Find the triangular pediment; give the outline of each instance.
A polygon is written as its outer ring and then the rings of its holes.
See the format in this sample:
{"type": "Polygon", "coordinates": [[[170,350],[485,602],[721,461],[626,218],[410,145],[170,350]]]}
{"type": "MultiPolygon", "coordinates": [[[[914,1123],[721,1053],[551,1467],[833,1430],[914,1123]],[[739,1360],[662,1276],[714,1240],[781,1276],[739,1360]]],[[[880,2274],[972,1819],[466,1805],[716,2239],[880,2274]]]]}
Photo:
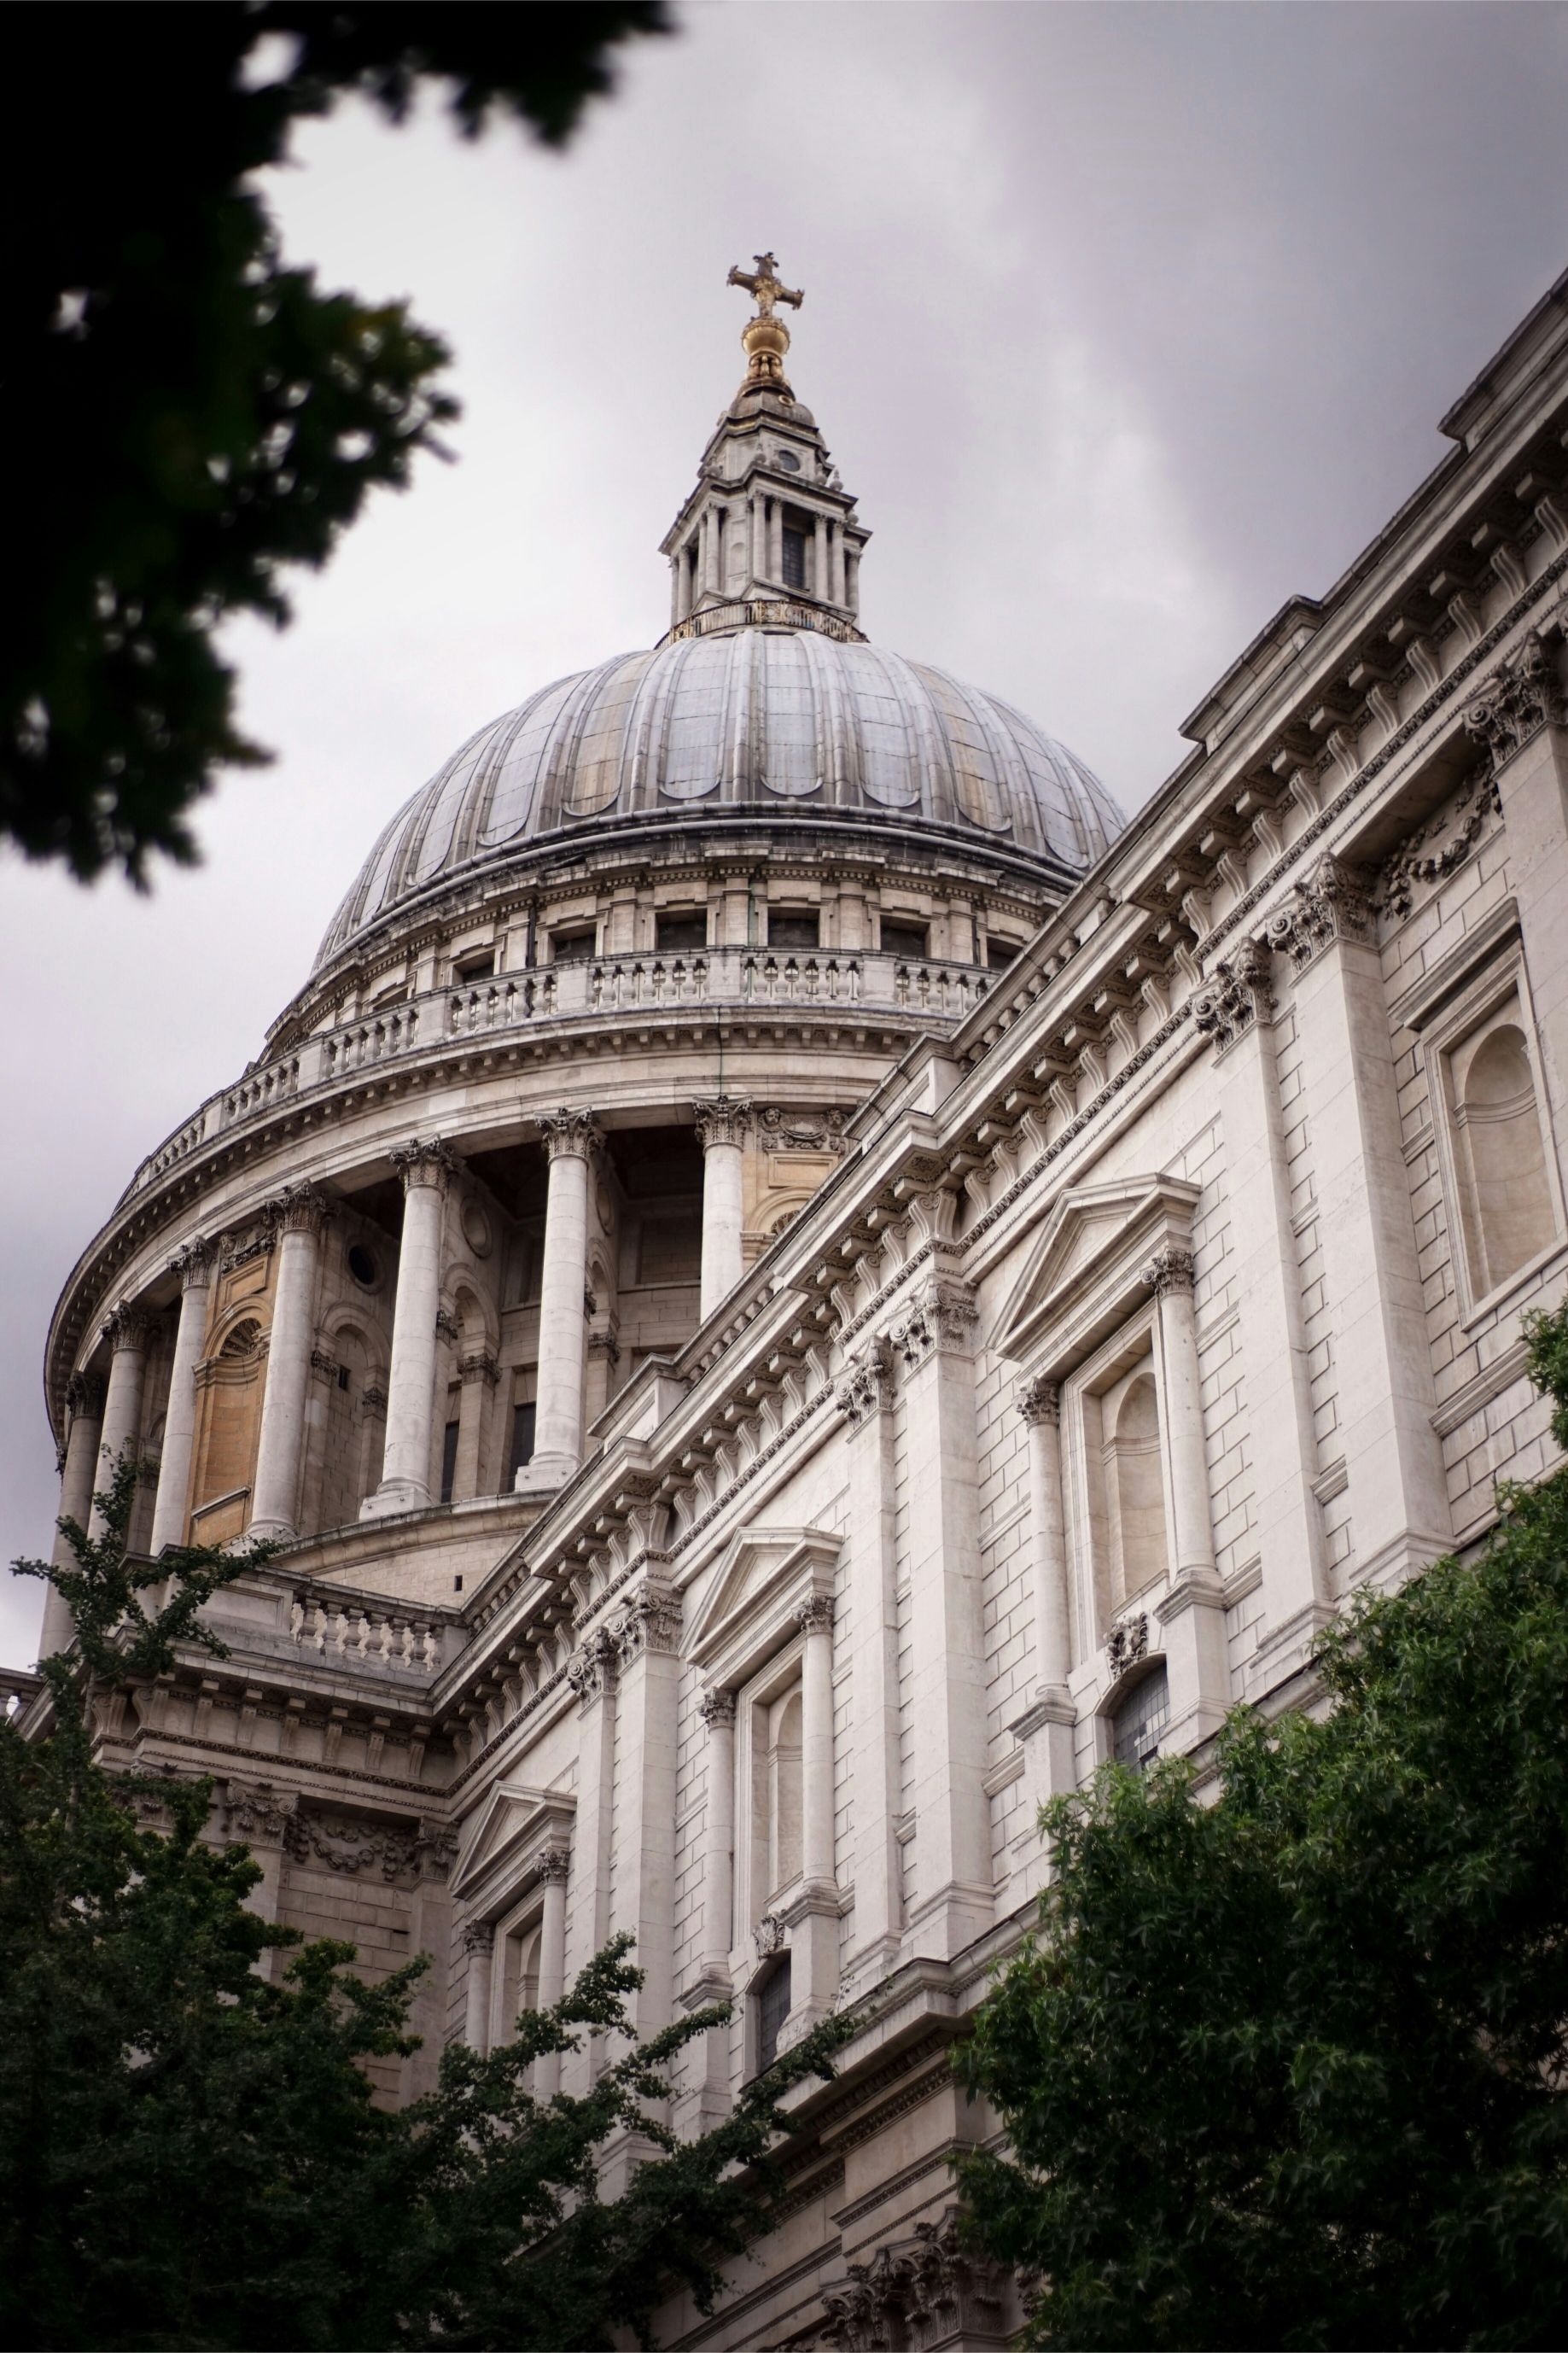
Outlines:
{"type": "Polygon", "coordinates": [[[502,1887],[523,1876],[533,1857],[554,1839],[569,1839],[576,1799],[568,1791],[536,1788],[515,1781],[498,1784],[465,1831],[460,1856],[452,1880],[453,1894],[470,1894],[488,1882],[502,1887]]]}
{"type": "Polygon", "coordinates": [[[710,1670],[721,1663],[737,1675],[785,1622],[790,1610],[813,1593],[831,1593],[841,1539],[829,1532],[811,1527],[751,1528],[737,1533],[717,1562],[709,1588],[689,1625],[688,1654],[710,1670]]]}
{"type": "Polygon", "coordinates": [[[994,1327],[990,1345],[997,1354],[1052,1373],[1068,1370],[1139,1293],[1142,1268],[1162,1248],[1190,1248],[1192,1221],[1202,1188],[1165,1172],[1152,1172],[1068,1189],[1057,1199],[994,1327]]]}

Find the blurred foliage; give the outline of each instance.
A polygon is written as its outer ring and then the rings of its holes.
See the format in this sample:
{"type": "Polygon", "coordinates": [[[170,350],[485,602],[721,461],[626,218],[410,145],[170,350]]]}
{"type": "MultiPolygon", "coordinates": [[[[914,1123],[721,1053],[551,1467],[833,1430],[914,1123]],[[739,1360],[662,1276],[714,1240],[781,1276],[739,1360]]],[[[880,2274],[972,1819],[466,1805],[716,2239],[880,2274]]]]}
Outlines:
{"type": "Polygon", "coordinates": [[[725,2119],[697,2139],[679,2141],[665,2122],[675,2056],[729,2015],[702,2008],[639,2042],[626,2007],[641,1982],[622,1936],[599,1952],[552,2009],[521,2013],[512,2040],[482,2055],[459,2043],[442,2052],[436,2089],[395,2113],[374,2102],[365,2063],[398,2060],[418,2048],[406,2022],[426,1956],[372,1983],[354,1973],[354,1947],[268,1924],[247,1903],[263,1874],[244,1845],[213,1842],[209,1779],[105,1772],[95,1753],[103,1700],[171,1672],[183,1643],[227,1655],[200,1610],[277,1548],[166,1550],[155,1564],[127,1551],[139,1467],[124,1461],[103,1496],[99,1535],[64,1521],[72,1566],[16,1565],[56,1584],[76,1619],[72,1649],[44,1665],[47,1697],[30,1733],[0,1717],[0,2341],[41,2348],[595,2348],[649,2338],[650,2312],[679,2285],[709,2309],[729,2262],[773,2220],[781,2185],[766,2152],[786,2124],[782,2097],[813,2074],[826,2080],[847,2025],[830,2019],[742,2089],[725,2119]],[[529,2079],[546,2054],[578,2052],[587,2034],[597,2056],[584,2094],[535,2098],[529,2079]],[[601,2194],[602,2158],[615,2144],[635,2158],[616,2197],[601,2194]]]}
{"type": "MultiPolygon", "coordinates": [[[[1142,1778],[1112,1765],[1088,1792],[1046,1810],[1056,1861],[1037,1936],[1000,1974],[963,2064],[1000,2112],[1011,2147],[963,2165],[970,2224],[986,2249],[1037,2283],[1027,2343],[1047,2348],[1517,2348],[1568,2342],[1568,1472],[1531,1489],[1503,1489],[1499,1530],[1474,1561],[1441,1560],[1394,1595],[1362,1594],[1318,1651],[1325,1714],[1234,1715],[1218,1742],[1217,1786],[1199,1791],[1188,1763],[1163,1760],[1142,1778]]],[[[1529,1324],[1531,1373],[1568,1433],[1568,1309],[1529,1324]]]]}
{"type": "Polygon", "coordinates": [[[357,91],[399,123],[423,84],[440,84],[465,134],[510,116],[552,146],[567,141],[589,100],[610,88],[609,52],[630,36],[668,29],[662,0],[531,0],[528,6],[431,0],[381,5],[204,0],[195,6],[31,6],[6,12],[0,84],[0,391],[7,462],[5,627],[0,636],[0,836],[89,880],[114,864],[142,884],[151,855],[194,860],[189,809],[220,766],[267,759],[236,727],[234,675],[215,651],[214,631],[227,615],[249,611],[286,623],[288,567],[321,565],[374,485],[405,486],[413,459],[458,412],[439,380],[447,350],[398,302],[319,290],[311,270],[286,266],[257,174],[287,159],[291,126],[357,91]]]}

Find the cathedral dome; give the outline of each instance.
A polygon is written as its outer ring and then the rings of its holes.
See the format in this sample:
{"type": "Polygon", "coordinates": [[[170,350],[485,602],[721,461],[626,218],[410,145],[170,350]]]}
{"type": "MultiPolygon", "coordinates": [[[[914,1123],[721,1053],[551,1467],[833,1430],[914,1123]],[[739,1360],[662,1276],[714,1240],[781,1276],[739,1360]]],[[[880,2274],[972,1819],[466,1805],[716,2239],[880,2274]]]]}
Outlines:
{"type": "Polygon", "coordinates": [[[1110,797],[1079,759],[1013,707],[928,664],[914,663],[799,613],[781,626],[731,624],[721,607],[649,651],[627,654],[551,684],[476,733],[389,822],[328,929],[316,962],[318,970],[379,920],[456,878],[468,879],[532,847],[574,843],[591,831],[636,831],[684,820],[773,822],[795,817],[942,833],[1045,863],[1069,877],[1092,864],[1125,822],[1110,797]]]}

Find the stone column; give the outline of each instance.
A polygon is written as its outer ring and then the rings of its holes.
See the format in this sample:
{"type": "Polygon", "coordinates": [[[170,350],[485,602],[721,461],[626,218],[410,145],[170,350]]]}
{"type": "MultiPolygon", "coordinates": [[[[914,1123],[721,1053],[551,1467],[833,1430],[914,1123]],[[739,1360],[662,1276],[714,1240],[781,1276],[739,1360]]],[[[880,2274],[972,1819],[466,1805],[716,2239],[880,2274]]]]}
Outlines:
{"type": "Polygon", "coordinates": [[[716,594],[721,593],[722,584],[721,568],[722,553],[721,509],[711,504],[705,512],[703,519],[704,539],[703,584],[705,590],[716,594]]]}
{"type": "Polygon", "coordinates": [[[150,1550],[155,1557],[167,1546],[184,1543],[196,1419],[195,1369],[204,1350],[215,1250],[212,1241],[195,1237],[170,1264],[182,1279],[181,1304],[171,1376],[150,1550]]]}
{"type": "Polygon", "coordinates": [[[1270,1660],[1269,1678],[1304,1663],[1318,1630],[1331,1613],[1321,1513],[1314,1485],[1318,1466],[1291,1188],[1276,1048],[1274,958],[1262,944],[1245,938],[1214,973],[1195,1004],[1196,1027],[1215,1040],[1214,1076],[1226,1154],[1226,1187],[1231,1198],[1248,1208],[1231,1224],[1254,1500],[1266,1608],[1265,1649],[1270,1660]]]}
{"type": "MultiPolygon", "coordinates": [[[[602,1626],[588,1636],[568,1662],[567,1675],[579,1703],[577,1804],[574,1841],[576,1867],[570,1881],[569,1946],[573,1965],[579,1969],[603,1947],[610,1932],[610,1893],[614,1848],[618,1650],[609,1632],[602,1626]]],[[[563,2064],[564,2088],[577,2095],[585,2094],[603,2063],[603,2038],[590,2035],[578,2053],[566,2055],[563,2064]]]]}
{"type": "Polygon", "coordinates": [[[591,1113],[563,1110],[539,1121],[550,1163],[540,1307],[535,1452],[519,1472],[514,1484],[521,1492],[557,1488],[576,1472],[582,1458],[586,1333],[585,1297],[587,1270],[589,1159],[597,1134],[591,1113]]]}
{"type": "Polygon", "coordinates": [[[464,2039],[472,2049],[482,2055],[488,2052],[494,1937],[493,1924],[475,1921],[463,1929],[462,1941],[468,1962],[465,1995],[465,2020],[464,2039]]]}
{"type": "Polygon", "coordinates": [[[783,575],[782,544],[783,524],[782,501],[776,496],[771,501],[766,524],[768,552],[767,575],[771,584],[782,585],[783,575]]]}
{"type": "Polygon", "coordinates": [[[331,1207],[318,1188],[303,1184],[289,1188],[276,1204],[279,1242],[258,1444],[247,1534],[252,1537],[290,1542],[299,1534],[300,1475],[305,1432],[305,1411],[315,1330],[315,1307],[321,1239],[331,1207]]]}
{"type": "Polygon", "coordinates": [[[728,1993],[733,1940],[734,1734],[738,1695],[732,1691],[713,1688],[705,1694],[700,1709],[709,1732],[705,1791],[702,1977],[713,1986],[712,1999],[728,1993]]]}
{"type": "MultiPolygon", "coordinates": [[[[994,1910],[990,1803],[984,1785],[988,1761],[986,1683],[979,1545],[973,1329],[977,1315],[969,1286],[945,1275],[932,1280],[894,1329],[892,1338],[903,1367],[908,1498],[911,1715],[916,1729],[910,1792],[916,1815],[914,1881],[907,1911],[906,1943],[910,1954],[949,1959],[991,1925],[994,1910]]],[[[951,1237],[952,1197],[918,1197],[910,1210],[939,1242],[951,1237]]]]}
{"type": "MultiPolygon", "coordinates": [[[[540,1939],[537,2008],[546,2011],[563,1997],[566,1981],[566,1894],[570,1870],[570,1851],[565,1845],[550,1845],[540,1853],[537,1871],[542,1892],[540,1939]]],[[[548,2101],[560,2088],[561,2053],[552,2052],[536,2063],[536,2096],[548,2101]]]]}
{"type": "Polygon", "coordinates": [[[841,521],[831,525],[831,601],[841,608],[846,604],[844,532],[841,521]]]}
{"type": "Polygon", "coordinates": [[[491,1395],[499,1380],[499,1364],[488,1348],[463,1354],[458,1364],[460,1384],[458,1449],[454,1473],[452,1500],[458,1503],[479,1495],[491,1395]]]}
{"type": "MultiPolygon", "coordinates": [[[[85,1530],[90,1515],[105,1400],[105,1384],[98,1375],[73,1373],[67,1386],[68,1430],[62,1462],[58,1518],[69,1519],[85,1530]]],[[[38,1656],[41,1662],[67,1649],[74,1636],[72,1613],[52,1584],[47,1588],[38,1656]]],[[[74,1568],[77,1565],[75,1555],[58,1527],[50,1556],[55,1567],[74,1568]]]]}
{"type": "Polygon", "coordinates": [[[1173,1246],[1158,1253],[1142,1271],[1157,1300],[1155,1335],[1171,1582],[1157,1605],[1169,1677],[1173,1746],[1217,1731],[1230,1701],[1222,1591],[1215,1568],[1194,1306],[1194,1261],[1191,1250],[1173,1246]]]}
{"type": "Polygon", "coordinates": [[[1073,1734],[1077,1713],[1070,1696],[1071,1649],[1068,1573],[1064,1524],[1060,1444],[1060,1388],[1058,1381],[1042,1376],[1021,1383],[1015,1402],[1028,1430],[1030,1519],[1036,1679],[1035,1700],[1013,1728],[1026,1747],[1034,1806],[1074,1788],[1077,1779],[1073,1734]]]}
{"type": "Polygon", "coordinates": [[[610,1628],[617,1652],[617,1721],[613,1930],[632,1932],[645,1983],[631,1999],[638,2031],[645,2035],[661,2030],[673,2017],[677,1709],[679,1666],[677,1647],[680,1617],[679,1597],[663,1585],[645,1579],[610,1628]]]}
{"type": "Polygon", "coordinates": [[[693,1110],[704,1157],[700,1314],[705,1321],[737,1285],[742,1273],[743,1183],[743,1139],[752,1123],[752,1105],[748,1101],[722,1096],[693,1103],[693,1110]]]}
{"type": "Polygon", "coordinates": [[[1451,1524],[1439,1443],[1432,1426],[1436,1392],[1397,1096],[1387,1003],[1366,900],[1351,871],[1327,856],[1268,926],[1269,942],[1285,949],[1296,969],[1294,994],[1310,1153],[1329,1309],[1356,1575],[1394,1581],[1436,1557],[1448,1544],[1451,1524]]]}
{"type": "Polygon", "coordinates": [[[1562,1169],[1564,1142],[1568,1139],[1568,927],[1563,913],[1568,903],[1568,699],[1552,650],[1533,630],[1465,712],[1466,728],[1489,753],[1507,838],[1510,881],[1517,907],[1542,1064],[1547,1126],[1562,1169]]]}
{"type": "Polygon", "coordinates": [[[831,581],[827,520],[818,513],[814,520],[811,593],[816,600],[826,603],[830,601],[831,581]]]}
{"type": "Polygon", "coordinates": [[[879,1335],[866,1342],[848,1361],[835,1399],[847,1424],[847,1610],[851,1688],[851,1775],[857,1800],[852,1811],[850,1876],[855,1889],[854,1944],[844,1962],[847,1990],[879,1976],[897,1952],[901,1918],[901,1867],[896,1824],[901,1810],[899,1711],[899,1651],[892,1364],[890,1344],[879,1335]]]}
{"type": "MultiPolygon", "coordinates": [[[[96,1471],[96,1488],[107,1490],[121,1455],[135,1449],[139,1437],[150,1318],[141,1311],[122,1303],[107,1321],[103,1331],[111,1351],[96,1471]]],[[[95,1538],[103,1535],[104,1520],[99,1505],[92,1502],[88,1532],[95,1538]]]]}
{"type": "MultiPolygon", "coordinates": [[[[244,1899],[245,1907],[269,1925],[278,1923],[281,1902],[283,1869],[288,1842],[294,1833],[300,1812],[299,1795],[266,1781],[252,1784],[232,1779],[222,1785],[221,1817],[226,1842],[245,1842],[262,1875],[244,1899]]],[[[280,1947],[265,1950],[256,1966],[258,1976],[271,1981],[287,1964],[280,1947]]]]}
{"type": "Polygon", "coordinates": [[[836,1877],[833,1650],[834,1603],[830,1595],[814,1594],[800,1608],[797,1620],[805,1638],[802,1668],[802,1886],[784,1912],[791,1928],[792,1979],[791,2036],[808,2028],[835,2007],[838,1983],[839,1903],[836,1877]]]}
{"type": "Polygon", "coordinates": [[[437,1138],[396,1148],[391,1156],[404,1187],[405,1208],[395,1305],[383,1471],[380,1485],[361,1507],[362,1518],[424,1508],[432,1501],[429,1479],[445,1198],[457,1161],[447,1146],[437,1138]]]}

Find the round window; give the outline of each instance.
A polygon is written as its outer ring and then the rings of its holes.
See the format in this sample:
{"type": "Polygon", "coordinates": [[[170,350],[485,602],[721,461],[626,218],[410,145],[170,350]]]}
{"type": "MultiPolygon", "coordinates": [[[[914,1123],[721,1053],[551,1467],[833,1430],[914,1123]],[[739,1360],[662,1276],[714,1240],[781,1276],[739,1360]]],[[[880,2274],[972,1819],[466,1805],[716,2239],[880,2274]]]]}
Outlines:
{"type": "Polygon", "coordinates": [[[365,1289],[374,1289],[379,1281],[379,1268],[373,1254],[363,1243],[353,1243],[346,1252],[347,1266],[353,1280],[365,1289]]]}
{"type": "Polygon", "coordinates": [[[801,460],[795,453],[787,449],[780,449],[775,454],[775,463],[781,470],[795,474],[801,470],[801,460]]]}
{"type": "Polygon", "coordinates": [[[489,1254],[493,1242],[490,1222],[483,1207],[477,1201],[471,1198],[463,1205],[460,1222],[465,1238],[475,1257],[482,1259],[489,1254]]]}

